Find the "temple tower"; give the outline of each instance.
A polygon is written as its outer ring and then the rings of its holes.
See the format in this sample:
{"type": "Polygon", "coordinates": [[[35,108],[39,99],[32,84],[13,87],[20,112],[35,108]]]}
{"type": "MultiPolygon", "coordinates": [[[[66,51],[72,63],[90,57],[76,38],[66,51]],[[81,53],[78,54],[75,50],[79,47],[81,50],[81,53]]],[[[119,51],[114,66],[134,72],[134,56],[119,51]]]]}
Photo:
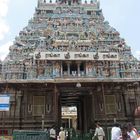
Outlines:
{"type": "MultiPolygon", "coordinates": [[[[50,127],[54,124],[58,126],[65,125],[65,127],[67,123],[71,124],[71,120],[64,120],[62,108],[73,106],[77,107],[77,116],[75,128],[84,132],[88,132],[91,127],[93,126],[95,121],[100,121],[108,132],[110,126],[114,123],[114,120],[124,123],[129,120],[139,126],[139,113],[134,111],[140,106],[140,84],[140,62],[132,55],[131,48],[124,39],[120,37],[120,33],[106,21],[100,8],[100,2],[97,0],[92,0],[89,4],[86,0],[83,4],[81,0],[59,0],[53,3],[52,1],[48,2],[44,0],[38,0],[38,4],[35,10],[33,17],[29,21],[27,26],[19,32],[19,34],[15,39],[8,55],[1,65],[0,88],[1,93],[9,93],[11,96],[11,110],[4,115],[8,116],[1,119],[6,119],[8,125],[4,124],[6,129],[25,129],[29,128],[34,129],[41,129],[42,115],[45,122],[44,127],[50,127]]],[[[3,123],[0,123],[0,127],[3,127],[3,123]]]]}

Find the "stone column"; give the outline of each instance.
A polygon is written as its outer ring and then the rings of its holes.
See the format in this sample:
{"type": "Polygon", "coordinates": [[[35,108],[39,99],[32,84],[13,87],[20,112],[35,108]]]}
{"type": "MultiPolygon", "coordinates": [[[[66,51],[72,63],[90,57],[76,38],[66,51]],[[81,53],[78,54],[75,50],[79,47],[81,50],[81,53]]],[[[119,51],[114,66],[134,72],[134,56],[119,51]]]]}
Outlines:
{"type": "Polygon", "coordinates": [[[70,62],[67,62],[67,71],[68,69],[67,73],[68,71],[68,76],[70,76],[70,62]]]}
{"type": "Polygon", "coordinates": [[[54,90],[53,103],[53,110],[56,122],[58,118],[58,111],[59,113],[58,108],[58,94],[59,96],[58,90],[56,85],[54,85],[54,90]]]}
{"type": "Polygon", "coordinates": [[[82,62],[77,62],[77,67],[78,77],[80,77],[81,76],[80,71],[80,63],[82,62]]]}
{"type": "Polygon", "coordinates": [[[61,61],[61,77],[63,77],[63,66],[61,61]]]}
{"type": "Polygon", "coordinates": [[[52,73],[53,75],[53,79],[55,76],[55,71],[54,67],[55,61],[52,62],[52,67],[53,71],[52,73]]]}

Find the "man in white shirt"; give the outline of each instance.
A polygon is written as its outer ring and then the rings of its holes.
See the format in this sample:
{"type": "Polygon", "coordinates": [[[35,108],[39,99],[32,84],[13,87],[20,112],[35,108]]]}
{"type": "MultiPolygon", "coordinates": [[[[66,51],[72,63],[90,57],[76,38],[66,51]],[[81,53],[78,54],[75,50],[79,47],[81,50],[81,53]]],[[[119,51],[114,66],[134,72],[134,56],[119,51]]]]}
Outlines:
{"type": "Polygon", "coordinates": [[[119,140],[119,139],[121,135],[121,131],[119,123],[116,122],[112,128],[111,131],[111,140],[119,140]]]}
{"type": "Polygon", "coordinates": [[[98,140],[104,140],[102,139],[106,136],[105,135],[103,128],[101,127],[99,122],[97,122],[96,125],[95,134],[94,132],[94,137],[92,138],[93,140],[96,135],[98,138],[98,140]]]}
{"type": "Polygon", "coordinates": [[[50,130],[50,140],[56,140],[56,131],[53,126],[50,130]]]}

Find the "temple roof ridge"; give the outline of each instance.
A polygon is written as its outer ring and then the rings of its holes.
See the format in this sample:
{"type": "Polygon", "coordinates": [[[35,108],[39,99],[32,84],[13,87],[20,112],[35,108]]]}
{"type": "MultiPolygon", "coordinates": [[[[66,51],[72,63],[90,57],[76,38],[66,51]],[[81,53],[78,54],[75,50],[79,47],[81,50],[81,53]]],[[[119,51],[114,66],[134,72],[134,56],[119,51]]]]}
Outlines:
{"type": "Polygon", "coordinates": [[[98,9],[100,6],[100,1],[98,0],[93,0],[89,1],[85,0],[86,1],[76,0],[61,0],[57,1],[59,0],[54,1],[50,0],[48,3],[46,0],[38,0],[38,3],[37,8],[41,7],[39,8],[46,6],[54,5],[55,7],[55,5],[62,6],[62,7],[65,6],[85,6],[85,5],[89,6],[90,4],[90,6],[95,5],[97,5],[98,9]]]}

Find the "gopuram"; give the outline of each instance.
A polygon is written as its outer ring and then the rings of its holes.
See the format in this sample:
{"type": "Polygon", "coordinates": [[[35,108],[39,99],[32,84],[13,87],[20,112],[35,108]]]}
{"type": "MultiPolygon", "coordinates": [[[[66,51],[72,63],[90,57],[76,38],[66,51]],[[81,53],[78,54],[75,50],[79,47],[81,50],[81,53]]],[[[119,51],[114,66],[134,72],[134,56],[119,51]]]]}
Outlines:
{"type": "Polygon", "coordinates": [[[0,127],[8,130],[21,129],[35,129],[48,128],[54,125],[59,126],[63,125],[62,116],[62,107],[68,107],[75,106],[77,110],[76,129],[87,133],[94,125],[94,121],[100,121],[103,126],[107,127],[111,126],[114,122],[116,120],[122,124],[129,121],[133,122],[136,126],[140,127],[140,62],[132,55],[130,46],[128,46],[117,30],[110,26],[108,21],[105,20],[98,0],[92,0],[88,3],[86,0],[83,4],[80,0],[59,0],[54,3],[50,1],[48,4],[45,0],[39,0],[33,16],[29,21],[27,26],[19,32],[19,35],[15,39],[8,55],[4,61],[0,62],[0,91],[2,95],[9,94],[10,96],[10,111],[0,112],[0,127]]]}

